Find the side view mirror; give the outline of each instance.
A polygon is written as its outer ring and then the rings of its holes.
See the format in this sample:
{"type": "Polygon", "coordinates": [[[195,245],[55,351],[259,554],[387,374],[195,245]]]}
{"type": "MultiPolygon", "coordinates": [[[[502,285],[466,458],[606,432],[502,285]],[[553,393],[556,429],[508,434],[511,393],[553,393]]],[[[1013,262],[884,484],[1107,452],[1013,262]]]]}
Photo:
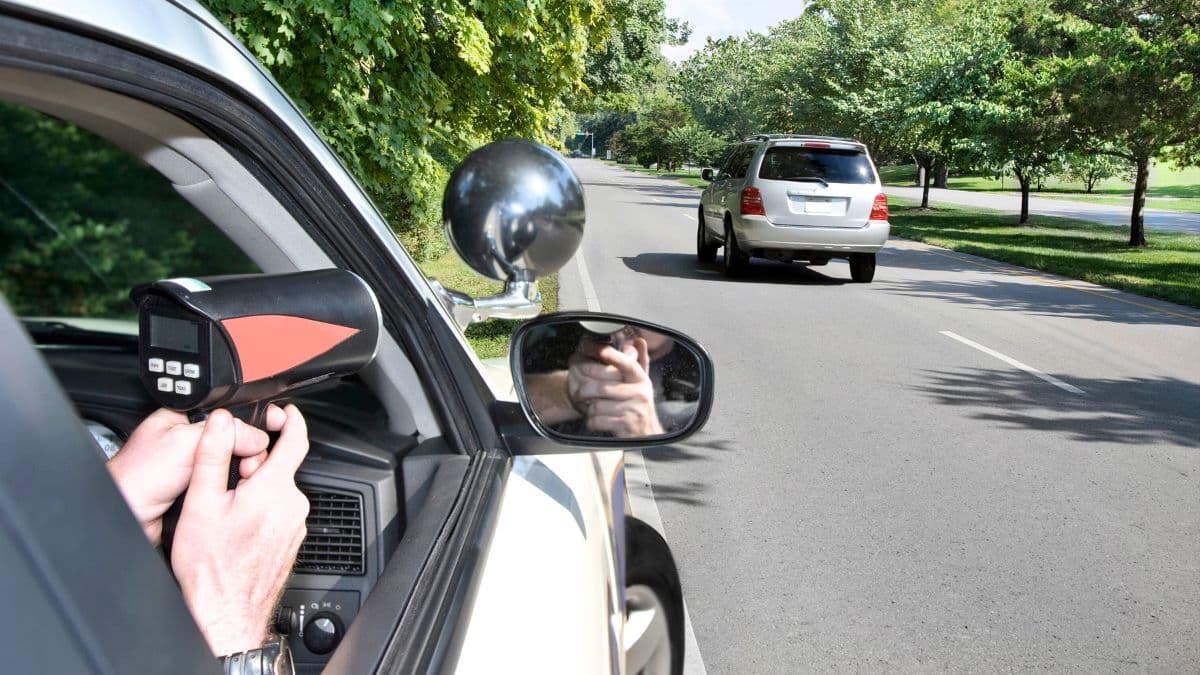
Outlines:
{"type": "Polygon", "coordinates": [[[510,356],[517,394],[528,421],[545,437],[572,445],[624,447],[665,444],[681,440],[698,431],[708,419],[714,395],[714,364],[704,349],[694,340],[676,331],[627,317],[585,312],[566,312],[539,317],[520,326],[514,334],[510,356]]]}
{"type": "Polygon", "coordinates": [[[584,191],[580,182],[559,153],[543,145],[523,140],[502,140],[485,145],[469,154],[452,173],[443,198],[443,219],[448,238],[459,257],[478,273],[505,282],[505,290],[499,295],[477,299],[445,288],[432,279],[431,283],[461,327],[490,318],[524,319],[539,315],[542,301],[536,287],[536,279],[556,272],[571,259],[581,242],[585,223],[584,191]]]}
{"type": "Polygon", "coordinates": [[[714,170],[711,168],[703,168],[701,174],[702,180],[711,182],[714,177],[714,170]]]}

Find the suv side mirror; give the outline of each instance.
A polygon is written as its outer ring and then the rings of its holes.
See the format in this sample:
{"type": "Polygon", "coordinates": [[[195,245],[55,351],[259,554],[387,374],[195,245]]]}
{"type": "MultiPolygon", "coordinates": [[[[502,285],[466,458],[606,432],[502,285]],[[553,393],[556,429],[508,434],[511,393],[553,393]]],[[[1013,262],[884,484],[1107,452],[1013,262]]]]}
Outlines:
{"type": "Polygon", "coordinates": [[[541,299],[536,287],[536,279],[554,273],[569,261],[581,243],[586,218],[583,186],[559,153],[543,145],[523,140],[502,140],[485,145],[469,154],[452,173],[443,198],[443,218],[448,238],[459,257],[478,273],[505,282],[505,290],[499,295],[477,299],[446,288],[434,280],[429,280],[461,327],[490,318],[526,319],[541,312],[541,299]]]}
{"type": "Polygon", "coordinates": [[[711,168],[703,168],[701,174],[702,180],[711,182],[713,179],[714,170],[711,168]]]}
{"type": "Polygon", "coordinates": [[[699,430],[707,420],[714,396],[714,364],[706,352],[695,340],[676,331],[627,317],[587,312],[569,312],[542,316],[521,325],[513,336],[510,357],[516,391],[526,417],[542,436],[573,446],[632,447],[665,444],[682,440],[699,430]],[[597,369],[620,375],[620,383],[593,377],[597,369]]]}

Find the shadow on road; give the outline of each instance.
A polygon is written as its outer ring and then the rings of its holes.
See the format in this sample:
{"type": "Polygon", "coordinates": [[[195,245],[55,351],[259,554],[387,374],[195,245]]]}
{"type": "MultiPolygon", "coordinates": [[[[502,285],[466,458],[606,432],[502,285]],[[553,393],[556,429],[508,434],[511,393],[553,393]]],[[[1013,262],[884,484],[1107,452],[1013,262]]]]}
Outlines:
{"type": "MultiPolygon", "coordinates": [[[[654,206],[669,207],[683,209],[693,209],[697,206],[697,202],[693,201],[676,201],[660,200],[642,201],[614,200],[615,203],[619,203],[640,206],[654,206]]],[[[695,225],[695,221],[693,221],[693,226],[695,225]]]]}
{"type": "Polygon", "coordinates": [[[755,259],[740,278],[731,279],[724,277],[718,264],[710,265],[699,263],[694,254],[669,253],[643,253],[636,256],[620,258],[627,267],[637,273],[688,279],[709,279],[735,283],[758,283],[816,285],[839,285],[849,283],[849,279],[828,276],[800,263],[788,264],[755,259]]]}
{"type": "Polygon", "coordinates": [[[1140,377],[1121,379],[1061,377],[1085,391],[1086,396],[1061,392],[1039,379],[1022,372],[990,369],[959,369],[952,371],[925,371],[926,384],[916,387],[941,405],[969,408],[968,418],[997,424],[1005,428],[1059,433],[1075,441],[1139,445],[1151,443],[1166,443],[1200,449],[1200,385],[1169,377],[1140,377]]]}
{"type": "MultiPolygon", "coordinates": [[[[698,436],[681,443],[644,449],[642,455],[648,465],[656,463],[671,463],[693,461],[707,461],[715,454],[734,450],[732,441],[706,437],[702,431],[698,436]]],[[[709,483],[693,480],[676,483],[654,480],[653,491],[656,500],[676,503],[691,506],[703,506],[709,504],[703,497],[708,491],[709,483]]]]}

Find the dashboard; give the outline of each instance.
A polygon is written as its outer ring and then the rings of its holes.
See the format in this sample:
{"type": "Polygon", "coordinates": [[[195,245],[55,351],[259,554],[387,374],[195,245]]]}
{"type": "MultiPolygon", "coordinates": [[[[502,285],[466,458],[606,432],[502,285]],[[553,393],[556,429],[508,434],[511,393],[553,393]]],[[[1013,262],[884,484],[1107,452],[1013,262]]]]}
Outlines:
{"type": "MultiPolygon", "coordinates": [[[[389,432],[386,416],[372,393],[353,377],[324,390],[292,398],[305,414],[310,436],[310,451],[297,476],[297,482],[310,501],[306,538],[274,618],[274,630],[288,636],[298,673],[318,672],[337,648],[403,537],[408,516],[421,508],[441,456],[449,456],[444,446],[389,432]]],[[[136,341],[114,339],[99,344],[54,344],[38,338],[40,351],[105,455],[111,457],[141,420],[157,407],[139,380],[136,341]]]]}

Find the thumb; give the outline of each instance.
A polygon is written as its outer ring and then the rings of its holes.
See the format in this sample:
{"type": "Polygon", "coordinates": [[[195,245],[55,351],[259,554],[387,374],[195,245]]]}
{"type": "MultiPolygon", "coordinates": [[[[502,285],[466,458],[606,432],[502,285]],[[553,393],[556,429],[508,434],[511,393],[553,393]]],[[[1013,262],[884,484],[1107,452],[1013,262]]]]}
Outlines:
{"type": "Polygon", "coordinates": [[[636,354],[637,360],[643,371],[648,373],[649,367],[649,362],[648,345],[645,339],[639,337],[634,340],[634,345],[636,349],[636,354]]]}
{"type": "Polygon", "coordinates": [[[226,410],[216,410],[209,415],[198,442],[192,474],[189,486],[189,495],[206,496],[227,492],[229,467],[236,438],[232,417],[226,410]]]}

